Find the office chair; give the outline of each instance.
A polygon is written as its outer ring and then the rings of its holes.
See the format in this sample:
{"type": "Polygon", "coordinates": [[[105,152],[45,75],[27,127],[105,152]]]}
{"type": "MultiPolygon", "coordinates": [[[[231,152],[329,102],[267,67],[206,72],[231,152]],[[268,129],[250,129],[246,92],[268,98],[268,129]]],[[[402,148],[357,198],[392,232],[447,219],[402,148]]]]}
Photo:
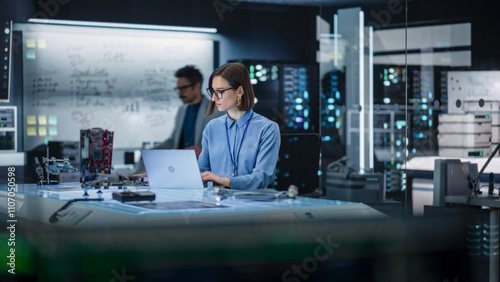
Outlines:
{"type": "Polygon", "coordinates": [[[321,143],[321,139],[319,135],[315,133],[285,133],[281,135],[281,143],[276,171],[276,177],[273,188],[280,191],[288,189],[290,185],[294,185],[298,187],[298,195],[308,197],[317,197],[318,198],[322,196],[322,192],[319,188],[319,177],[318,173],[321,143]]]}

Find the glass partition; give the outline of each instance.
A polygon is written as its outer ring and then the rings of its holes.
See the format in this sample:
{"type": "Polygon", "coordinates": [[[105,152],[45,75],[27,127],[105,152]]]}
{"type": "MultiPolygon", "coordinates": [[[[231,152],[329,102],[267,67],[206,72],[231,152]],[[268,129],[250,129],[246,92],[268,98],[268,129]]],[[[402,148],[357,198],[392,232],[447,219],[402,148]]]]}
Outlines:
{"type": "Polygon", "coordinates": [[[498,152],[500,141],[500,97],[499,90],[500,74],[498,70],[500,63],[498,32],[500,25],[498,18],[499,3],[495,1],[487,1],[472,4],[465,1],[444,2],[441,9],[429,1],[411,1],[408,10],[408,82],[419,80],[420,88],[409,86],[408,91],[408,110],[411,114],[409,139],[408,185],[412,187],[413,211],[415,215],[426,215],[425,205],[439,206],[438,211],[457,211],[459,207],[465,216],[461,217],[456,214],[456,218],[466,218],[464,225],[466,235],[460,234],[465,240],[467,257],[470,261],[471,280],[484,281],[498,281],[498,210],[494,207],[498,199],[498,174],[500,170],[500,160],[498,152]],[[470,234],[487,234],[480,237],[470,236],[470,234]]]}
{"type": "Polygon", "coordinates": [[[327,12],[323,11],[317,20],[320,41],[318,54],[320,94],[320,130],[323,141],[321,164],[321,179],[327,198],[371,203],[388,201],[396,201],[402,204],[403,213],[411,213],[411,199],[406,182],[405,162],[407,157],[409,115],[407,107],[407,89],[412,88],[407,78],[408,72],[406,50],[405,2],[400,2],[375,4],[370,6],[342,8],[327,12]]]}

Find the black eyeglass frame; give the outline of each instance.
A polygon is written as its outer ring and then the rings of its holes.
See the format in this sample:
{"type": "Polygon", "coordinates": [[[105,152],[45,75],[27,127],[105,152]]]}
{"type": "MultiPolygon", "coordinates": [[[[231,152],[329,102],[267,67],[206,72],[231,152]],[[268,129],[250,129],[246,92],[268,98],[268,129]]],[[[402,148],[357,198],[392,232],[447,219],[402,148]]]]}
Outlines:
{"type": "Polygon", "coordinates": [[[206,89],[211,99],[215,92],[218,99],[222,99],[223,95],[224,92],[230,90],[235,89],[234,87],[230,87],[230,88],[220,90],[216,90],[209,88],[206,89]]]}
{"type": "Polygon", "coordinates": [[[176,87],[175,86],[174,91],[178,91],[178,92],[186,89],[195,85],[195,83],[192,83],[184,86],[176,87]]]}

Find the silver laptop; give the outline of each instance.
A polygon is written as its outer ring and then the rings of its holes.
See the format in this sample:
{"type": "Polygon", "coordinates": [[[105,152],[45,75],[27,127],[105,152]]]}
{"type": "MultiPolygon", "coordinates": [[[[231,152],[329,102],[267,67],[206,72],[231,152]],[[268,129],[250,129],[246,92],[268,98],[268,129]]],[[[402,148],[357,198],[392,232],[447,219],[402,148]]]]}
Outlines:
{"type": "Polygon", "coordinates": [[[141,150],[141,154],[145,167],[150,188],[204,188],[201,177],[197,160],[194,150],[155,149],[149,150],[141,150]]]}

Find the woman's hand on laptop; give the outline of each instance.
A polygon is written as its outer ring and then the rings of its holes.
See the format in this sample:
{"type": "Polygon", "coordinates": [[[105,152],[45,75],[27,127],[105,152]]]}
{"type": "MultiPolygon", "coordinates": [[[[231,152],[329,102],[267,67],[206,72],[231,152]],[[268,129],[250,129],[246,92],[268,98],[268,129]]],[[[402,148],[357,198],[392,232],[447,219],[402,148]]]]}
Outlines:
{"type": "Polygon", "coordinates": [[[134,174],[128,177],[131,178],[143,178],[147,177],[147,175],[144,171],[144,173],[134,174]]]}
{"type": "Polygon", "coordinates": [[[219,185],[220,185],[231,188],[230,187],[230,179],[226,177],[221,177],[215,174],[210,171],[204,171],[206,172],[202,172],[201,175],[203,181],[211,181],[219,185]]]}

